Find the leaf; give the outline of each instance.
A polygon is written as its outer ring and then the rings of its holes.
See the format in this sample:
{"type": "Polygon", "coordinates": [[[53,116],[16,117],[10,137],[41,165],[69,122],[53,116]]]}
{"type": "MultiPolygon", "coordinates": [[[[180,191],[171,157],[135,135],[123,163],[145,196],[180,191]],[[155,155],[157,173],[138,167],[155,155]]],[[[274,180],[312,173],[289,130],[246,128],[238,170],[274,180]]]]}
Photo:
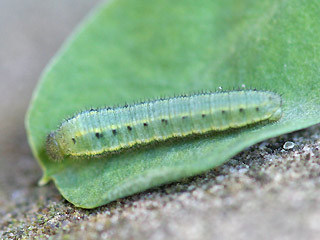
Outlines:
{"type": "Polygon", "coordinates": [[[307,127],[319,122],[320,102],[320,43],[319,12],[320,2],[316,0],[267,1],[237,0],[218,1],[204,0],[195,1],[191,0],[178,1],[164,0],[159,1],[137,0],[117,0],[98,6],[70,38],[46,69],[34,93],[26,119],[26,126],[30,145],[44,172],[42,184],[52,179],[63,196],[75,205],[85,208],[93,208],[123,197],[166,183],[197,174],[220,165],[245,148],[265,139],[307,127]],[[60,122],[65,118],[80,110],[96,107],[134,102],[138,100],[201,90],[214,90],[221,86],[226,90],[243,86],[276,91],[283,94],[283,117],[277,123],[218,134],[213,137],[185,140],[130,152],[103,159],[66,160],[58,163],[50,161],[45,152],[45,137],[51,130],[55,130],[60,122]]]}

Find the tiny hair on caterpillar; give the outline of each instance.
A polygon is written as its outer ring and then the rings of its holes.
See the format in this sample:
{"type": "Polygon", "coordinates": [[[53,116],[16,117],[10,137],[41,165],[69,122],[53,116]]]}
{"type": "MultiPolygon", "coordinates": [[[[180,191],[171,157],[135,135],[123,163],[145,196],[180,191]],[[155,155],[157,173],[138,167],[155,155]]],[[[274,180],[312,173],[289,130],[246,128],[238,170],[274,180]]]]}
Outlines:
{"type": "Polygon", "coordinates": [[[186,94],[173,97],[155,99],[133,104],[109,108],[90,109],[76,114],[72,117],[62,122],[58,129],[52,132],[47,136],[46,145],[47,153],[51,159],[57,161],[67,158],[86,158],[103,156],[155,142],[161,142],[173,138],[181,138],[194,135],[199,135],[243,127],[262,122],[270,122],[279,120],[282,115],[282,99],[280,95],[270,91],[248,90],[235,90],[233,91],[205,92],[192,94],[186,94]]]}

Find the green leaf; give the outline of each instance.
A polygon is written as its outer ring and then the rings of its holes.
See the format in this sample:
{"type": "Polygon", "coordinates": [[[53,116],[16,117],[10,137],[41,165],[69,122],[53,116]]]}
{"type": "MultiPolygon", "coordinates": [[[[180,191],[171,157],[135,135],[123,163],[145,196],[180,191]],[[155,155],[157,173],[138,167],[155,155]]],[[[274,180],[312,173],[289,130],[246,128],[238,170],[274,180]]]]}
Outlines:
{"type": "Polygon", "coordinates": [[[320,102],[320,41],[319,14],[320,4],[318,0],[263,1],[245,0],[214,1],[210,0],[183,0],[178,1],[164,0],[155,1],[143,0],[116,0],[97,7],[70,38],[45,71],[34,93],[26,119],[26,126],[31,147],[44,172],[42,183],[53,179],[62,195],[75,205],[85,208],[93,208],[152,187],[197,174],[220,165],[245,148],[265,139],[310,126],[319,122],[320,102]],[[226,90],[243,86],[271,90],[283,94],[283,117],[276,123],[217,134],[216,136],[185,140],[130,152],[103,159],[66,160],[58,163],[50,161],[45,152],[45,137],[51,130],[55,130],[60,122],[65,118],[80,110],[96,107],[134,102],[138,100],[201,90],[214,90],[221,86],[226,90]]]}

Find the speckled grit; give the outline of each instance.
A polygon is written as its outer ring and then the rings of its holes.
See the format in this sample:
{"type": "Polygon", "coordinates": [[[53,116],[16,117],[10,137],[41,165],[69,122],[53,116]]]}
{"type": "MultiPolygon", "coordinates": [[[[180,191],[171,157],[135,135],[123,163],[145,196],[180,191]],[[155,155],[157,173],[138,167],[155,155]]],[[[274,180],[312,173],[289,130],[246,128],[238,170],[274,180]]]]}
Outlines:
{"type": "Polygon", "coordinates": [[[320,130],[319,125],[308,129],[268,140],[251,147],[236,156],[221,167],[192,178],[185,179],[180,182],[158,187],[142,193],[116,201],[94,210],[84,210],[76,208],[61,198],[52,184],[41,188],[34,186],[29,186],[28,193],[15,192],[12,197],[12,204],[3,214],[0,223],[0,237],[11,239],[29,239],[33,238],[52,239],[195,239],[317,239],[320,232],[320,155],[319,148],[320,130]],[[287,141],[293,142],[295,147],[287,151],[283,148],[287,141]],[[34,191],[38,196],[24,198],[34,191]]]}

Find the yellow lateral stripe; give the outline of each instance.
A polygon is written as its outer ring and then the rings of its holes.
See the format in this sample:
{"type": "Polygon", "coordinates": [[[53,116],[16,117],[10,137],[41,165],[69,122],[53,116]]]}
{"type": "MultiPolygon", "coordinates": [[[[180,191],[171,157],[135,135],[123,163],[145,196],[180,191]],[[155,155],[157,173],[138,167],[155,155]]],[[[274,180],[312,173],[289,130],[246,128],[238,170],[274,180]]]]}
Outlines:
{"type": "MultiPolygon", "coordinates": [[[[93,131],[86,131],[80,130],[75,133],[74,137],[80,137],[87,134],[91,134],[96,132],[105,131],[109,130],[122,128],[127,126],[129,125],[133,125],[132,127],[136,125],[142,124],[149,121],[147,120],[149,119],[142,119],[142,120],[134,122],[134,124],[128,122],[120,125],[120,127],[117,127],[115,124],[111,125],[111,127],[101,128],[101,130],[98,128],[94,128],[93,131]]],[[[176,117],[182,117],[188,115],[188,113],[183,113],[185,114],[180,114],[176,117]]],[[[201,114],[204,114],[209,115],[210,113],[210,111],[204,111],[206,112],[201,112],[201,114]]],[[[164,117],[161,117],[154,120],[155,121],[159,121],[164,117]]],[[[234,111],[238,109],[239,108],[233,108],[229,111],[234,111]]],[[[214,111],[218,111],[217,112],[224,110],[223,108],[219,109],[214,111]]],[[[269,103],[267,101],[265,104],[261,104],[262,107],[267,104],[269,103]]],[[[252,104],[252,105],[245,108],[249,108],[256,105],[252,104]]]]}
{"type": "MultiPolygon", "coordinates": [[[[130,123],[127,123],[121,124],[119,128],[121,128],[125,127],[129,125],[132,125],[133,128],[136,125],[142,124],[148,122],[148,119],[142,119],[142,120],[134,122],[134,124],[130,123]]],[[[96,128],[92,130],[94,131],[84,131],[80,130],[75,133],[75,137],[79,137],[84,135],[86,134],[93,133],[97,132],[97,128],[96,128]]],[[[115,126],[117,125],[111,125],[111,127],[103,128],[101,128],[102,131],[105,131],[115,129],[119,129],[115,126]]],[[[180,117],[180,118],[187,115],[187,113],[183,114],[181,114],[176,117],[180,117]]],[[[161,117],[154,120],[155,121],[161,121],[162,118],[163,120],[163,117],[161,117]]],[[[200,112],[203,114],[208,114],[208,112],[203,112],[205,113],[200,112]]],[[[98,128],[98,132],[100,132],[100,128],[99,130],[98,128]]]]}
{"type": "MultiPolygon", "coordinates": [[[[147,139],[141,144],[147,144],[151,142],[160,140],[164,141],[171,138],[176,137],[181,137],[196,134],[208,132],[213,131],[222,131],[229,128],[229,126],[227,126],[223,128],[209,128],[195,132],[192,131],[184,133],[180,133],[178,136],[178,133],[174,133],[164,138],[153,137],[149,139],[147,139]]],[[[69,155],[74,156],[90,156],[99,155],[103,154],[107,152],[114,152],[118,151],[122,149],[128,148],[139,144],[138,141],[134,141],[127,143],[124,146],[126,147],[117,146],[119,147],[109,148],[104,148],[98,151],[89,151],[77,153],[72,153],[69,155]]]]}

